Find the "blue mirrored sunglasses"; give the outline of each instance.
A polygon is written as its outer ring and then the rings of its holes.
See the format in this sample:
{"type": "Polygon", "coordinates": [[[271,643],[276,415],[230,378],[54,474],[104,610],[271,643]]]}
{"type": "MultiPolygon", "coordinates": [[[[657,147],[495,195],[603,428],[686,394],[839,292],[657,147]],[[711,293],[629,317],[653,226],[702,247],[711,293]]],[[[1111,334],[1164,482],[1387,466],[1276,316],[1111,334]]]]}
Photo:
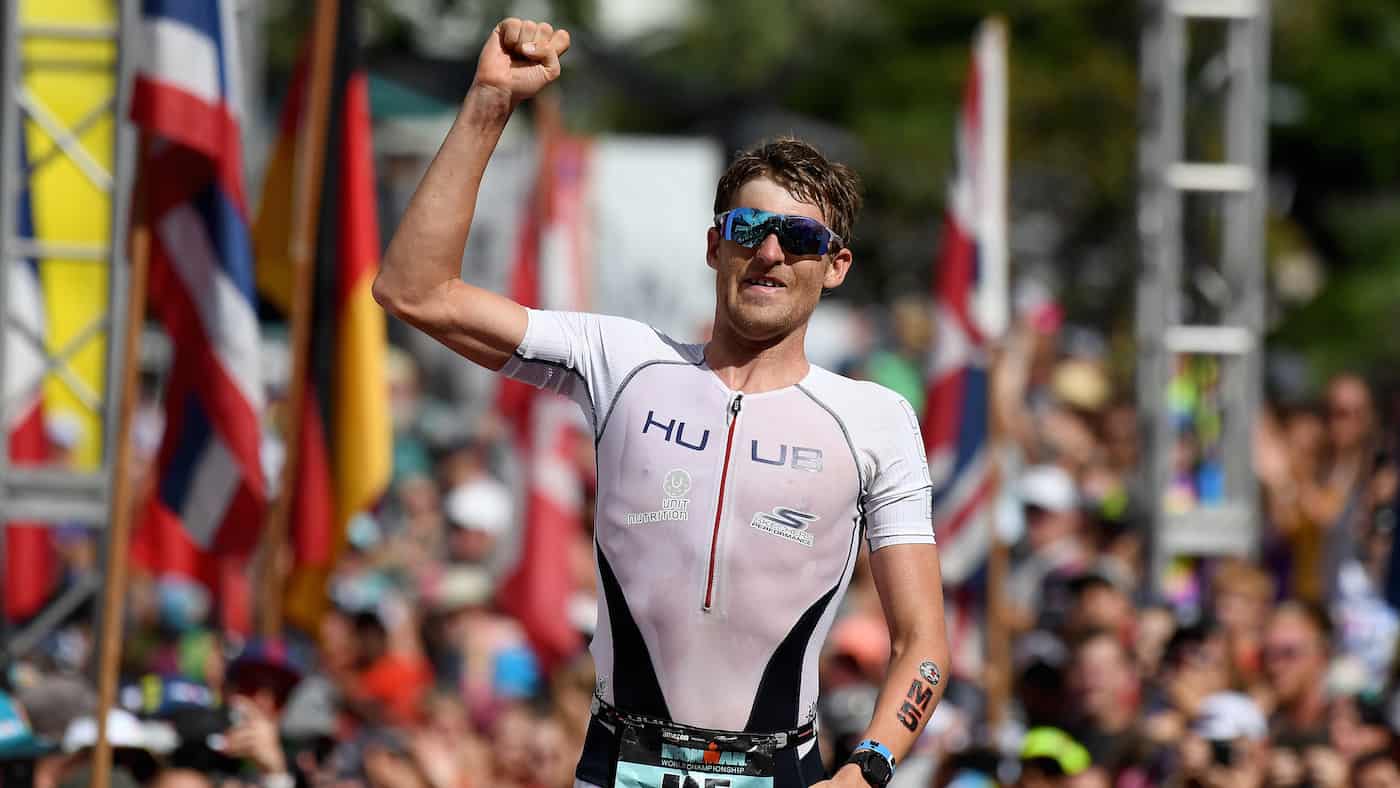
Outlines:
{"type": "Polygon", "coordinates": [[[738,207],[717,215],[714,222],[725,240],[733,241],[747,248],[758,248],[769,235],[776,235],[781,248],[787,253],[795,255],[823,255],[843,243],[841,238],[819,221],[805,216],[780,214],[746,207],[738,207]]]}

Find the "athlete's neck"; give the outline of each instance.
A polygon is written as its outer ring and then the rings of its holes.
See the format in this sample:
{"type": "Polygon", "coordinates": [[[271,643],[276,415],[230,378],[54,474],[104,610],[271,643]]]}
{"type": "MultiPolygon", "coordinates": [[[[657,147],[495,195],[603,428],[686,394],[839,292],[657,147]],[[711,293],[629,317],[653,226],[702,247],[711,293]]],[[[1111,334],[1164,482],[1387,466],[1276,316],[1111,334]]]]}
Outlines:
{"type": "Polygon", "coordinates": [[[720,321],[716,321],[713,338],[705,346],[705,359],[707,364],[727,387],[733,390],[753,394],[784,388],[800,382],[808,373],[810,366],[805,354],[805,323],[791,333],[772,342],[754,342],[740,337],[720,321]]]}

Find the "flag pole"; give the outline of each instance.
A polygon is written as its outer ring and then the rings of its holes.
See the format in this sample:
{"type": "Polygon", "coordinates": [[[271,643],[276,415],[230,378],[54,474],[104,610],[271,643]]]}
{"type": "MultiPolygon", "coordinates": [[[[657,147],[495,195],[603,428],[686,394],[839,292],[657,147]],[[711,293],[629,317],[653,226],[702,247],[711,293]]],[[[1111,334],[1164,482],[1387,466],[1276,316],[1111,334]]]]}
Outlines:
{"type": "MultiPolygon", "coordinates": [[[[981,95],[983,127],[986,135],[981,151],[986,179],[985,210],[978,212],[987,226],[983,238],[988,240],[989,273],[998,278],[988,286],[990,320],[988,327],[993,352],[1005,336],[1008,321],[1007,184],[1007,74],[1008,64],[1007,25],[1001,17],[988,19],[978,37],[977,54],[987,78],[981,95]]],[[[1009,546],[1002,538],[997,527],[996,504],[1004,482],[1000,459],[1004,422],[997,416],[995,402],[1000,363],[988,364],[988,392],[993,404],[988,409],[992,514],[987,586],[987,718],[989,727],[994,734],[1005,721],[1011,692],[1011,638],[1006,611],[1006,585],[1009,575],[1009,546]]]]}
{"type": "Polygon", "coordinates": [[[284,403],[283,436],[285,452],[278,494],[271,507],[260,551],[263,599],[260,608],[259,630],[265,637],[280,637],[283,624],[283,597],[285,578],[281,559],[287,539],[301,455],[301,438],[308,374],[315,258],[332,76],[340,0],[317,0],[308,63],[308,87],[304,118],[296,148],[289,255],[293,271],[291,295],[289,348],[291,367],[284,403]]]}
{"type": "Polygon", "coordinates": [[[109,788],[111,772],[111,745],[108,728],[108,712],[115,704],[128,569],[130,533],[134,512],[134,491],[130,482],[131,466],[131,427],[137,396],[140,338],[146,311],[150,245],[149,205],[141,181],[149,148],[144,137],[137,156],[138,172],[132,207],[133,222],[129,239],[130,262],[124,335],[122,341],[119,411],[113,439],[113,469],[110,492],[110,529],[107,536],[100,634],[97,718],[98,738],[92,764],[92,787],[109,788]]]}

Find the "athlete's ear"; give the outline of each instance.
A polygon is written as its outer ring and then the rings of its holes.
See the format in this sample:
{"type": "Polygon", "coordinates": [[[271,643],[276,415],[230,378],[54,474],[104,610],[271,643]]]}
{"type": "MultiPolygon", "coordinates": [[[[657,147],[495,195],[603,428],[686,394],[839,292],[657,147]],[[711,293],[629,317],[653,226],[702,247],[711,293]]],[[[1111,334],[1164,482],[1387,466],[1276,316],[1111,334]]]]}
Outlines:
{"type": "Polygon", "coordinates": [[[719,250],[721,239],[719,229],[712,226],[707,230],[707,239],[706,260],[709,267],[717,270],[718,266],[719,250]]]}
{"type": "Polygon", "coordinates": [[[842,284],[853,262],[853,256],[849,248],[842,246],[830,259],[826,268],[823,284],[823,289],[833,289],[842,284]]]}

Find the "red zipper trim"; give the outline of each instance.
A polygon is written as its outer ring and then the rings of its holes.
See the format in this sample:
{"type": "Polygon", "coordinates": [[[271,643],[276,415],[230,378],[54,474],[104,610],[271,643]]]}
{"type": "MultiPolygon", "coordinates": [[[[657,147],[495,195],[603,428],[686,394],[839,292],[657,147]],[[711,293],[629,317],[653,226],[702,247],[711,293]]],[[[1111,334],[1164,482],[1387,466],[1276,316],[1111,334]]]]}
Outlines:
{"type": "Polygon", "coordinates": [[[730,408],[731,416],[726,442],[726,446],[713,528],[705,596],[703,610],[707,611],[711,609],[717,556],[717,545],[722,517],[727,476],[735,429],[736,429],[742,394],[738,394],[730,408]]]}

